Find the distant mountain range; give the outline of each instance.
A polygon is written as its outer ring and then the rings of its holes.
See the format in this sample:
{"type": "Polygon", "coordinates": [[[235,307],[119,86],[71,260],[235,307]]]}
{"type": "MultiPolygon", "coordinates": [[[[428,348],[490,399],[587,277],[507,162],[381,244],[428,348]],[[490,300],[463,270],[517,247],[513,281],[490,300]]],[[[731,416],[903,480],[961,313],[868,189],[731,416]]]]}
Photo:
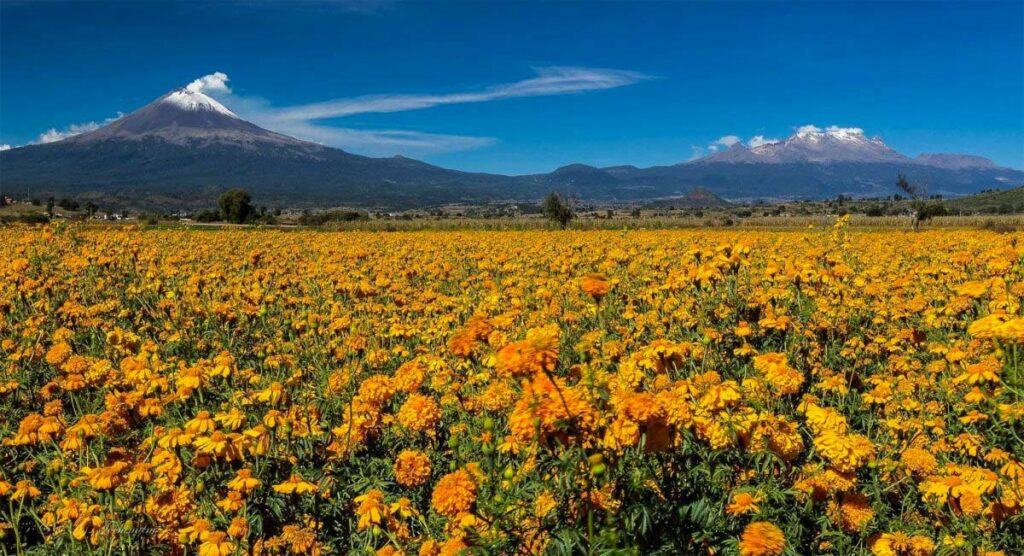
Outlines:
{"type": "Polygon", "coordinates": [[[913,182],[927,184],[932,194],[957,195],[1024,184],[1024,173],[974,155],[926,154],[911,159],[855,128],[802,128],[790,138],[749,148],[738,142],[724,150],[690,162],[642,169],[633,166],[595,167],[575,163],[546,174],[512,176],[454,171],[404,157],[371,158],[285,136],[246,122],[214,99],[198,91],[178,89],[94,131],[52,143],[26,146],[0,152],[0,191],[17,196],[68,196],[97,199],[111,205],[156,208],[204,208],[212,205],[221,191],[235,186],[248,189],[259,204],[299,207],[338,205],[402,208],[447,204],[537,200],[552,189],[594,202],[646,202],[676,198],[705,199],[756,200],[892,195],[897,174],[902,172],[913,182]],[[687,195],[696,187],[701,194],[687,195]]]}

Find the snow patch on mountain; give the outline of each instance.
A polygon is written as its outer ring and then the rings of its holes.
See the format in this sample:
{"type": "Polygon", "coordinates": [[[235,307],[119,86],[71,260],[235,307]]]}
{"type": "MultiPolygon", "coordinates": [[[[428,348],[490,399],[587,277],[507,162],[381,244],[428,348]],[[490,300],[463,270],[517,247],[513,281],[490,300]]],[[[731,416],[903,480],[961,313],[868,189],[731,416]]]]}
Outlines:
{"type": "Polygon", "coordinates": [[[211,97],[197,90],[193,90],[189,88],[174,91],[165,96],[161,101],[175,106],[183,110],[192,111],[211,111],[235,118],[239,118],[233,112],[211,97]]]}

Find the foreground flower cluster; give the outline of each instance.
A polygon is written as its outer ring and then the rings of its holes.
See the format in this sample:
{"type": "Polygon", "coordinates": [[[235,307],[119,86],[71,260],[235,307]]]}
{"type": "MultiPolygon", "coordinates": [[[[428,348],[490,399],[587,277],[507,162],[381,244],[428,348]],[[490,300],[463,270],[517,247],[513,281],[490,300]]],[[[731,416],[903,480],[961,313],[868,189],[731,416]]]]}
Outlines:
{"type": "Polygon", "coordinates": [[[323,233],[248,230],[212,231],[53,228],[0,230],[0,542],[4,552],[73,553],[323,554],[600,553],[968,555],[1024,553],[1024,318],[1024,237],[969,231],[855,232],[834,228],[781,233],[732,231],[323,233]]]}

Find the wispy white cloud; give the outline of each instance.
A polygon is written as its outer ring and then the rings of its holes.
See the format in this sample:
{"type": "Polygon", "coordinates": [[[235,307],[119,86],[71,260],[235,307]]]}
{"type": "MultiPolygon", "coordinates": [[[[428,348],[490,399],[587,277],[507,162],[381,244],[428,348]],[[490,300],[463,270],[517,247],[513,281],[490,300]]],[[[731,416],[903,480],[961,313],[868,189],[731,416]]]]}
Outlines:
{"type": "Polygon", "coordinates": [[[11,145],[7,144],[0,144],[0,152],[9,150],[12,148],[11,145]]]}
{"type": "Polygon", "coordinates": [[[441,105],[475,103],[512,98],[560,95],[609,89],[633,84],[650,77],[643,74],[631,71],[573,67],[536,68],[536,77],[515,82],[488,87],[483,90],[444,94],[415,94],[371,95],[345,99],[339,99],[279,109],[274,117],[280,120],[312,120],[342,117],[365,113],[389,113],[424,109],[441,105]]]}
{"type": "MultiPolygon", "coordinates": [[[[294,121],[275,126],[275,131],[303,139],[348,150],[354,150],[369,156],[388,156],[396,154],[418,155],[468,150],[488,146],[497,142],[495,138],[485,137],[437,134],[408,130],[369,130],[318,125],[308,122],[294,121]]],[[[259,118],[254,118],[254,123],[260,124],[259,118]]]]}
{"type": "MultiPolygon", "coordinates": [[[[425,109],[443,105],[477,103],[515,98],[573,94],[610,89],[633,84],[650,77],[634,71],[576,67],[547,67],[535,69],[536,77],[509,83],[494,85],[480,90],[441,94],[399,94],[373,95],[338,99],[295,106],[275,107],[264,99],[234,95],[228,91],[204,87],[203,91],[214,95],[241,117],[269,129],[304,139],[372,155],[406,154],[423,155],[472,149],[494,144],[495,138],[440,134],[403,130],[374,130],[356,129],[320,123],[318,121],[368,113],[392,113],[425,109]]],[[[228,76],[221,74],[220,82],[226,83],[228,76]]]]}
{"type": "Polygon", "coordinates": [[[741,140],[738,136],[734,135],[727,135],[719,138],[712,143],[723,147],[731,147],[731,146],[741,142],[741,140]]]}
{"type": "Polygon", "coordinates": [[[44,144],[58,141],[95,130],[120,118],[124,114],[118,113],[117,117],[111,117],[106,119],[101,122],[92,121],[79,124],[72,124],[61,130],[52,128],[40,134],[32,144],[44,144]]]}
{"type": "Polygon", "coordinates": [[[735,135],[725,135],[714,141],[708,146],[708,151],[715,152],[722,148],[727,148],[741,142],[741,139],[735,135]]]}
{"type": "Polygon", "coordinates": [[[693,161],[703,157],[707,154],[707,148],[697,145],[691,145],[691,155],[687,162],[693,161]]]}
{"type": "Polygon", "coordinates": [[[52,128],[40,134],[35,142],[44,144],[58,141],[84,133],[98,129],[101,125],[94,121],[81,124],[72,124],[63,130],[59,130],[52,128]]]}

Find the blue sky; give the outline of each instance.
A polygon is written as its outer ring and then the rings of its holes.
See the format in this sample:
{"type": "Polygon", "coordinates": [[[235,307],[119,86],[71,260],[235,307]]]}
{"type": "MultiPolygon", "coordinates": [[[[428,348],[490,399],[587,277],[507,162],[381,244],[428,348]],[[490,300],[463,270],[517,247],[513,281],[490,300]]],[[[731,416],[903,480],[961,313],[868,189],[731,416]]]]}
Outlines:
{"type": "Polygon", "coordinates": [[[803,125],[859,127],[903,153],[948,152],[980,154],[1008,166],[1024,168],[1024,2],[971,3],[597,3],[312,1],[138,2],[103,3],[6,0],[0,5],[0,143],[19,146],[92,127],[205,75],[222,72],[228,81],[211,80],[207,91],[243,117],[278,130],[373,156],[404,154],[456,169],[510,173],[546,172],[567,163],[657,165],[687,160],[726,136],[784,138],[803,125]]]}

